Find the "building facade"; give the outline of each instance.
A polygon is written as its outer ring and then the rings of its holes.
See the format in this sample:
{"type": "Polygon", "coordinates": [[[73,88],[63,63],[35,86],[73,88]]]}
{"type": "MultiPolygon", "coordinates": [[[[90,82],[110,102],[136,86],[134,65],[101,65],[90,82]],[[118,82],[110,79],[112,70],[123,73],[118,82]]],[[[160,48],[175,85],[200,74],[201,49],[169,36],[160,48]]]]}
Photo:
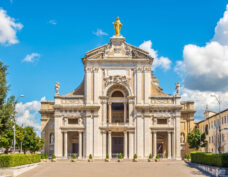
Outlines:
{"type": "Polygon", "coordinates": [[[207,146],[205,148],[201,148],[202,151],[215,153],[219,153],[219,145],[221,142],[221,152],[228,152],[228,109],[226,109],[220,112],[221,113],[216,113],[212,111],[210,111],[207,107],[204,113],[204,120],[201,121],[197,123],[197,125],[201,132],[205,133],[207,142],[207,146]]]}
{"type": "Polygon", "coordinates": [[[111,38],[109,43],[88,52],[82,60],[84,67],[85,74],[82,83],[73,91],[64,95],[59,94],[60,85],[57,82],[55,88],[56,92],[54,101],[41,101],[41,136],[45,138],[44,152],[48,154],[54,154],[59,158],[66,158],[72,155],[72,153],[77,153],[78,158],[87,159],[91,153],[94,158],[101,159],[105,159],[107,153],[111,159],[117,157],[118,153],[122,153],[124,158],[128,158],[132,159],[135,153],[141,159],[147,159],[151,153],[154,158],[158,153],[161,158],[174,159],[181,159],[189,150],[186,144],[186,136],[194,127],[194,103],[190,101],[181,102],[180,89],[180,84],[176,84],[176,93],[172,95],[164,93],[151,69],[153,62],[153,58],[145,51],[126,43],[125,38],[119,34],[117,26],[121,22],[115,21],[115,35],[111,38]]]}

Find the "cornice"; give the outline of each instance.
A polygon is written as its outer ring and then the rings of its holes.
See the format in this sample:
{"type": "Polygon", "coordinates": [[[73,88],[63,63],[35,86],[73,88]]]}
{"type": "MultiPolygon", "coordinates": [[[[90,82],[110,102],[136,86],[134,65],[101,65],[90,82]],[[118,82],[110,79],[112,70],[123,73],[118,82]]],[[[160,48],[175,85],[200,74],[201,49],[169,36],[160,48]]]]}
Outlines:
{"type": "Polygon", "coordinates": [[[55,98],[66,99],[83,99],[84,97],[84,95],[80,95],[70,96],[64,96],[58,95],[53,98],[57,99],[55,98]]]}
{"type": "Polygon", "coordinates": [[[59,104],[55,104],[54,107],[56,109],[66,109],[81,110],[99,110],[100,106],[98,105],[81,105],[69,104],[65,105],[59,104]]]}
{"type": "Polygon", "coordinates": [[[165,109],[176,110],[181,110],[182,108],[182,106],[181,105],[167,104],[152,104],[148,105],[135,105],[135,109],[142,110],[149,110],[147,109],[152,110],[163,109],[161,110],[165,109]]]}
{"type": "Polygon", "coordinates": [[[52,109],[42,109],[38,112],[41,114],[49,113],[50,114],[54,113],[54,110],[52,109]]]}

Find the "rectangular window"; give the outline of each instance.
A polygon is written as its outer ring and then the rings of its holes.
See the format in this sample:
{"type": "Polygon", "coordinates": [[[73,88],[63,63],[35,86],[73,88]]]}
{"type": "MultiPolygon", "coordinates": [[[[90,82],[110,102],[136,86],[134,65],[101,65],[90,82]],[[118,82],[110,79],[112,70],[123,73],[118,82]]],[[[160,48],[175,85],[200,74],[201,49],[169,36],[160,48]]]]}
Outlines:
{"type": "Polygon", "coordinates": [[[167,119],[157,119],[157,124],[167,124],[167,119]]]}
{"type": "Polygon", "coordinates": [[[78,119],[68,119],[68,124],[78,124],[78,119]]]}
{"type": "Polygon", "coordinates": [[[210,142],[210,136],[209,138],[209,144],[210,142]]]}

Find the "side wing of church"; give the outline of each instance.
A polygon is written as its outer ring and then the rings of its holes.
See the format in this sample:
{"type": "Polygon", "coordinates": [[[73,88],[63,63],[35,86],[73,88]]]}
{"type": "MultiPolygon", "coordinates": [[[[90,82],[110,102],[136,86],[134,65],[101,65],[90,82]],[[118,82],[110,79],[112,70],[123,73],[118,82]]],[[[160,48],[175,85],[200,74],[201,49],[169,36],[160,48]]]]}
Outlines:
{"type": "Polygon", "coordinates": [[[41,135],[45,140],[44,152],[49,155],[54,154],[59,158],[66,158],[71,156],[75,153],[81,159],[87,159],[90,154],[96,159],[105,159],[108,153],[110,158],[116,158],[120,152],[124,158],[132,159],[135,153],[141,159],[147,159],[151,153],[155,158],[158,153],[161,158],[174,159],[181,159],[184,155],[190,151],[186,143],[187,134],[194,128],[194,102],[189,101],[181,102],[180,89],[180,85],[176,83],[176,91],[175,95],[171,95],[164,93],[158,83],[157,79],[151,71],[151,67],[153,63],[153,58],[145,51],[131,45],[126,42],[124,37],[116,33],[110,40],[108,44],[87,52],[82,61],[84,65],[85,76],[82,83],[73,92],[63,95],[59,95],[59,83],[56,84],[56,93],[54,101],[41,101],[41,135]]]}

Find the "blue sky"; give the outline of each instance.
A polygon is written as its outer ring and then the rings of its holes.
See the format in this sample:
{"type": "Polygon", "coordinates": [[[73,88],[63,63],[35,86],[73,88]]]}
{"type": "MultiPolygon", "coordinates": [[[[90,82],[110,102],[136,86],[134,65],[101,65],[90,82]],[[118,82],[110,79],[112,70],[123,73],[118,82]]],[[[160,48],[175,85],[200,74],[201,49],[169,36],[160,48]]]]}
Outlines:
{"type": "MultiPolygon", "coordinates": [[[[178,60],[185,63],[180,67],[190,68],[186,65],[191,61],[189,53],[183,57],[184,47],[191,44],[200,47],[206,47],[214,37],[216,33],[215,30],[217,23],[223,16],[226,9],[226,5],[227,1],[223,0],[216,1],[212,0],[196,0],[188,1],[184,0],[162,1],[101,1],[45,0],[0,0],[0,7],[13,22],[21,25],[20,29],[15,30],[17,40],[14,44],[0,41],[0,60],[9,65],[8,74],[8,81],[10,85],[10,94],[17,96],[21,94],[26,95],[21,100],[23,104],[37,102],[44,96],[48,100],[52,100],[54,95],[54,85],[57,80],[61,83],[60,93],[63,94],[70,92],[78,86],[83,79],[84,71],[81,59],[87,51],[109,42],[109,38],[113,35],[114,31],[112,23],[118,15],[123,25],[121,33],[126,38],[127,42],[138,47],[146,41],[152,41],[152,51],[157,51],[158,58],[162,56],[166,57],[172,62],[168,70],[158,66],[155,70],[155,74],[165,92],[172,94],[175,90],[175,82],[181,82],[183,86],[188,85],[186,79],[191,73],[185,76],[186,72],[180,69],[176,69],[178,60]],[[95,35],[99,28],[106,35],[95,35]],[[31,60],[31,54],[35,57],[31,60]]],[[[188,92],[184,93],[186,98],[194,99],[190,94],[197,91],[205,93],[210,91],[220,94],[227,93],[221,89],[214,90],[213,89],[202,89],[198,84],[194,88],[190,86],[188,92]]],[[[216,109],[215,105],[212,101],[199,98],[196,99],[201,99],[200,105],[204,107],[211,102],[212,108],[216,109]]],[[[39,115],[35,113],[29,108],[30,114],[38,123],[39,115]]]]}

